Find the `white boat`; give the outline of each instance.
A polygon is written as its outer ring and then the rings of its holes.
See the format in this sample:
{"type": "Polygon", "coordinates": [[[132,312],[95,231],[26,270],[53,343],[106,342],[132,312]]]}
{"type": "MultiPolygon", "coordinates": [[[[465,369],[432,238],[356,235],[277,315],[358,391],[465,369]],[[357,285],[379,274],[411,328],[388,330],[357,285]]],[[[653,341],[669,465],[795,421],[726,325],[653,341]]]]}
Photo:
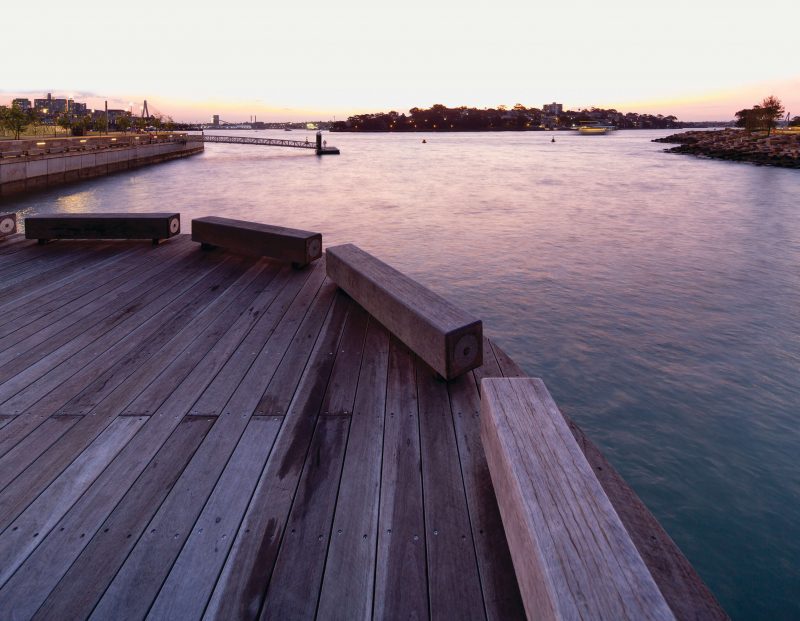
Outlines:
{"type": "Polygon", "coordinates": [[[584,135],[602,135],[607,133],[616,129],[616,127],[612,125],[602,123],[598,121],[590,121],[586,122],[582,122],[577,128],[578,133],[584,135]]]}

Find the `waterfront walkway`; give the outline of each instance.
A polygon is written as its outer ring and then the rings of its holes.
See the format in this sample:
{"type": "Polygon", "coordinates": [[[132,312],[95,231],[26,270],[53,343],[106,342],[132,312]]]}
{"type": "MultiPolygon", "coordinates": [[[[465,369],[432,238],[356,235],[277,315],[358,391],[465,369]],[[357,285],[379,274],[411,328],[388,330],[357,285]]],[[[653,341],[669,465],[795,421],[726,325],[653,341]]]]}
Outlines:
{"type": "MultiPolygon", "coordinates": [[[[302,271],[265,259],[244,258],[221,250],[203,252],[183,234],[157,246],[131,242],[60,242],[40,246],[17,235],[0,244],[0,481],[0,617],[81,619],[314,618],[382,618],[515,619],[525,615],[479,436],[480,378],[521,374],[502,350],[485,340],[483,366],[447,384],[327,278],[323,258],[302,271]]],[[[633,493],[577,428],[572,429],[668,602],[679,618],[724,616],[691,567],[633,493]]]]}

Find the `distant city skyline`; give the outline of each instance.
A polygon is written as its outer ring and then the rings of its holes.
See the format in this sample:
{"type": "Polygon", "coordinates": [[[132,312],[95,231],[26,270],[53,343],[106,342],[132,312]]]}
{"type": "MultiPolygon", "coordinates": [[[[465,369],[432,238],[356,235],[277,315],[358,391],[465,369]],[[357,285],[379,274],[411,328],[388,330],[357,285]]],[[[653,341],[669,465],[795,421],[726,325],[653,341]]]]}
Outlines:
{"type": "MultiPolygon", "coordinates": [[[[609,0],[601,5],[584,0],[574,0],[566,8],[518,1],[478,11],[450,0],[433,3],[417,1],[386,7],[350,0],[304,6],[301,13],[293,4],[253,4],[234,0],[208,14],[181,0],[159,6],[158,18],[133,24],[129,7],[89,0],[77,18],[37,20],[33,27],[4,29],[5,46],[21,52],[3,66],[0,98],[53,96],[78,98],[97,109],[107,98],[109,107],[138,110],[145,97],[152,108],[181,121],[208,122],[214,113],[226,120],[292,121],[342,118],[359,113],[398,110],[434,105],[488,107],[520,103],[530,107],[557,100],[572,110],[592,106],[644,113],[674,115],[683,121],[731,120],[735,112],[772,94],[780,98],[789,112],[800,115],[800,79],[794,37],[769,25],[800,22],[800,4],[792,0],[767,0],[758,7],[758,21],[720,0],[684,1],[649,7],[630,0],[609,0]],[[136,38],[120,38],[120,28],[134,28],[136,38]],[[90,36],[76,36],[77,26],[90,36]]],[[[27,24],[31,16],[24,3],[13,3],[3,11],[6,24],[27,24]]],[[[44,0],[37,7],[46,15],[59,15],[61,4],[44,0]]]]}

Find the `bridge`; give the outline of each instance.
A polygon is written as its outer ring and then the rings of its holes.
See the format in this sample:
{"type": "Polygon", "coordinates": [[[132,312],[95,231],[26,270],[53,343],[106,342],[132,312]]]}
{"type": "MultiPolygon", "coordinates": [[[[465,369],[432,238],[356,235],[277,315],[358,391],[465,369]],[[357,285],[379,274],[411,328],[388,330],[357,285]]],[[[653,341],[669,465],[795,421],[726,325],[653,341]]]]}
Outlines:
{"type": "Polygon", "coordinates": [[[268,138],[261,138],[241,136],[220,136],[203,134],[202,137],[203,142],[210,143],[241,144],[310,149],[315,150],[317,155],[337,154],[341,153],[337,147],[328,146],[323,143],[321,134],[317,134],[315,142],[268,138]]]}

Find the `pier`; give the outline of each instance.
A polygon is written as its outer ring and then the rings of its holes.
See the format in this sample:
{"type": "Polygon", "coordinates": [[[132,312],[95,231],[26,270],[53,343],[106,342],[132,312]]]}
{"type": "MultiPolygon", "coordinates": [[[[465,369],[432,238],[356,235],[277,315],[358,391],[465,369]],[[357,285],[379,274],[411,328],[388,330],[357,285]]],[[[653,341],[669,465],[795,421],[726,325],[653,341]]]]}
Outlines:
{"type": "Polygon", "coordinates": [[[236,136],[222,136],[203,134],[202,141],[210,143],[240,144],[308,149],[312,149],[319,155],[340,154],[338,147],[324,145],[322,139],[321,134],[318,133],[314,142],[291,140],[267,138],[236,136]]]}
{"type": "MultiPolygon", "coordinates": [[[[344,292],[332,278],[324,255],[301,269],[274,258],[238,254],[223,246],[204,250],[185,233],[153,246],[149,241],[63,240],[43,245],[14,233],[0,242],[0,498],[0,606],[4,619],[234,619],[387,618],[519,619],[539,609],[542,617],[554,618],[552,593],[531,601],[531,576],[509,550],[510,527],[503,521],[514,494],[506,495],[501,469],[490,469],[481,428],[488,424],[486,407],[501,405],[503,385],[493,385],[493,404],[482,404],[481,381],[525,376],[491,338],[481,338],[482,362],[447,381],[355,299],[373,294],[363,287],[344,292]]],[[[572,457],[584,455],[593,493],[608,500],[644,572],[668,606],[652,618],[726,618],[724,613],[681,552],[627,484],[577,426],[563,418],[572,457]]],[[[492,457],[502,459],[502,438],[491,445],[492,457]]],[[[427,309],[404,305],[423,316],[427,309]]]]}

